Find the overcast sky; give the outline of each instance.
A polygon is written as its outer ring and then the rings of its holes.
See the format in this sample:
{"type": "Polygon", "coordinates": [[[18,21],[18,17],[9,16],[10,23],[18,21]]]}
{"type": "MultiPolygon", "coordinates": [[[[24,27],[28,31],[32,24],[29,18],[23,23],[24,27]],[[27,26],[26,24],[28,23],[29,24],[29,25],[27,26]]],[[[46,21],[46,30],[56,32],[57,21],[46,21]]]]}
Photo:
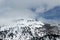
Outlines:
{"type": "MultiPolygon", "coordinates": [[[[49,10],[53,9],[54,7],[56,7],[56,6],[60,6],[60,0],[0,0],[0,19],[3,20],[3,22],[8,19],[15,19],[15,18],[37,18],[43,22],[56,22],[56,23],[59,23],[59,21],[57,20],[58,19],[58,17],[55,18],[55,16],[53,17],[54,14],[55,14],[54,12],[50,13],[49,15],[48,13],[45,15],[45,12],[49,11],[49,10]],[[50,17],[53,17],[53,19],[50,19],[50,17]],[[43,16],[40,15],[41,13],[43,16]],[[48,17],[48,19],[45,18],[48,17]],[[48,16],[47,15],[48,14],[48,16]],[[52,15],[52,16],[51,16],[52,15]],[[44,17],[43,16],[44,16],[44,17]],[[46,17],[45,16],[46,16],[46,17]],[[55,19],[54,18],[55,18],[55,19]]],[[[59,18],[60,18],[60,15],[59,14],[57,16],[59,15],[59,18]]],[[[60,19],[59,20],[60,20],[60,19]]],[[[2,21],[1,21],[2,22],[2,21]]]]}

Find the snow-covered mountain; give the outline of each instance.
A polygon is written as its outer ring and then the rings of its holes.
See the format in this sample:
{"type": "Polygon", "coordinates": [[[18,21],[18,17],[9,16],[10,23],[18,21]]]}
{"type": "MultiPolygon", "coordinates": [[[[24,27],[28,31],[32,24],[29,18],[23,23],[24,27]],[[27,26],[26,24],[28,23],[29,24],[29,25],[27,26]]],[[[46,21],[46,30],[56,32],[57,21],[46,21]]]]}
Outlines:
{"type": "Polygon", "coordinates": [[[10,33],[16,34],[15,35],[14,37],[13,35],[13,39],[15,37],[19,39],[20,38],[22,40],[27,40],[32,38],[33,37],[41,37],[45,35],[47,33],[42,32],[43,31],[46,29],[42,30],[44,28],[42,27],[44,24],[42,22],[34,19],[15,19],[17,20],[12,20],[13,23],[9,24],[7,24],[0,26],[0,31],[4,31],[7,30],[8,31],[6,35],[6,39],[7,38],[9,34],[11,37],[10,33]],[[40,31],[41,30],[41,33],[40,31]]]}
{"type": "MultiPolygon", "coordinates": [[[[59,29],[57,27],[49,25],[50,24],[45,24],[38,20],[34,19],[16,19],[11,21],[13,22],[10,24],[1,25],[0,28],[0,39],[2,36],[2,39],[7,40],[11,39],[9,40],[13,39],[14,40],[39,40],[37,39],[31,39],[33,38],[37,37],[35,38],[41,38],[48,34],[59,34],[57,29],[59,29]],[[55,29],[56,29],[56,30],[55,31],[55,29]]],[[[42,38],[42,40],[43,40],[43,39],[42,38]]]]}

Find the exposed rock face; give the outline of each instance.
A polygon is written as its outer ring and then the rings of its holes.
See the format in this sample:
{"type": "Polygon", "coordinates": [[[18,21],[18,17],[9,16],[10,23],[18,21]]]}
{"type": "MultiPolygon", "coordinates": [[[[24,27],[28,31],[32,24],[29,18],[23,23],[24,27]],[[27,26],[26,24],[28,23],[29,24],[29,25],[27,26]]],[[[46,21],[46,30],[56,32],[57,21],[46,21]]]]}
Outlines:
{"type": "Polygon", "coordinates": [[[6,39],[8,40],[9,38],[10,40],[13,39],[13,40],[46,40],[46,39],[50,39],[50,40],[53,39],[53,40],[56,40],[56,38],[60,37],[60,35],[59,35],[59,28],[57,26],[51,26],[50,24],[45,24],[41,22],[36,20],[33,20],[33,19],[28,19],[29,20],[19,19],[14,21],[14,24],[13,25],[6,25],[3,27],[1,26],[1,28],[0,29],[3,29],[3,30],[0,30],[0,37],[3,39],[6,40],[6,39]],[[4,28],[4,29],[3,29],[4,28]],[[7,29],[8,28],[8,29],[7,29]]]}

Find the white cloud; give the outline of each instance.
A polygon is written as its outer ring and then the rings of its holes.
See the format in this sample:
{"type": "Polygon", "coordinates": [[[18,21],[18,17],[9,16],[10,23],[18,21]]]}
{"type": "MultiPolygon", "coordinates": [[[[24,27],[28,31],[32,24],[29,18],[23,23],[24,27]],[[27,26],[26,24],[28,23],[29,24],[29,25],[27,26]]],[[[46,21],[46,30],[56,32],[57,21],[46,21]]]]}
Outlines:
{"type": "Polygon", "coordinates": [[[22,10],[24,9],[19,10],[13,9],[11,10],[10,10],[4,13],[3,16],[7,17],[8,18],[20,18],[18,17],[23,18],[33,18],[37,15],[33,13],[33,12],[26,9],[22,10]]]}
{"type": "Polygon", "coordinates": [[[19,8],[17,9],[21,8],[19,9],[24,8],[29,8],[33,7],[34,9],[34,7],[39,8],[38,11],[39,11],[39,9],[43,12],[44,11],[43,7],[44,8],[46,4],[47,6],[47,10],[51,9],[56,6],[60,5],[60,0],[29,0],[31,1],[27,0],[10,0],[9,3],[10,1],[10,6],[14,8],[19,8]],[[40,9],[41,6],[43,8],[40,9]]]}
{"type": "MultiPolygon", "coordinates": [[[[37,16],[38,14],[36,13],[40,13],[38,12],[42,13],[51,9],[55,7],[56,6],[60,6],[60,0],[0,0],[0,18],[3,18],[1,17],[6,18],[19,18],[17,17],[24,18],[33,18],[37,16]],[[36,8],[35,12],[32,12],[30,9],[32,8],[36,8]],[[46,8],[46,9],[45,10],[45,8],[46,8]]],[[[43,19],[42,18],[42,20],[43,20],[43,19]]]]}
{"type": "MultiPolygon", "coordinates": [[[[2,5],[4,4],[4,8],[9,7],[13,9],[18,9],[17,11],[23,9],[24,10],[26,9],[30,11],[30,8],[36,8],[36,11],[35,12],[37,13],[40,12],[41,13],[42,12],[42,13],[45,12],[46,10],[52,9],[53,7],[60,5],[60,1],[59,0],[31,0],[29,1],[29,0],[0,0],[1,7],[3,7],[2,5]],[[45,10],[46,7],[46,10],[45,10]]],[[[11,10],[6,12],[10,12],[11,10]]],[[[3,8],[0,8],[4,10],[3,8]]],[[[6,10],[8,10],[7,8],[6,10]]],[[[3,11],[3,12],[5,12],[3,11]]],[[[12,10],[13,11],[13,10],[12,10]]],[[[15,10],[16,11],[16,10],[15,10]]],[[[13,13],[14,14],[14,13],[13,13]]],[[[29,14],[29,13],[28,14],[29,14]]]]}
{"type": "Polygon", "coordinates": [[[56,25],[60,24],[60,20],[54,19],[46,19],[42,17],[41,17],[37,20],[39,20],[44,23],[47,23],[52,25],[56,25]]]}

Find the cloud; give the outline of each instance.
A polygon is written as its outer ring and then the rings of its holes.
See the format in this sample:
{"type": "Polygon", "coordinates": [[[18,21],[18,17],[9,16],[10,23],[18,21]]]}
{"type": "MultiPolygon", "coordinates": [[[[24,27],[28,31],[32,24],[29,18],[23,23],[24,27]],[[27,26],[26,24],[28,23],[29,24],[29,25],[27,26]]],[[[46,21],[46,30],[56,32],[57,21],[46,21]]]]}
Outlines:
{"type": "Polygon", "coordinates": [[[23,18],[34,18],[36,15],[31,11],[24,9],[23,11],[22,9],[20,10],[13,9],[5,12],[4,12],[3,16],[9,18],[20,18],[18,17],[23,18]]]}
{"type": "Polygon", "coordinates": [[[1,3],[1,7],[3,7],[2,5],[4,4],[4,8],[9,7],[13,9],[19,9],[17,10],[24,9],[22,10],[26,9],[30,11],[33,11],[29,9],[34,8],[35,8],[35,13],[40,13],[38,12],[42,13],[46,11],[47,9],[47,11],[51,9],[56,6],[59,6],[60,5],[60,1],[58,0],[29,0],[31,1],[27,0],[1,0],[0,3],[1,1],[0,5],[1,3]]]}
{"type": "MultiPolygon", "coordinates": [[[[38,13],[43,13],[55,7],[56,6],[60,6],[60,0],[0,0],[0,18],[10,18],[8,19],[13,18],[34,18],[40,14],[38,13]]],[[[40,19],[44,20],[48,20],[46,19],[41,16],[42,18],[40,19]]]]}
{"type": "Polygon", "coordinates": [[[38,20],[44,23],[47,23],[52,25],[56,25],[60,24],[60,21],[56,19],[47,19],[42,17],[41,16],[38,20]]]}
{"type": "Polygon", "coordinates": [[[9,5],[13,8],[19,8],[17,9],[21,8],[19,9],[24,8],[36,8],[36,10],[37,10],[40,11],[38,10],[44,11],[45,5],[47,10],[51,9],[56,6],[59,6],[60,5],[60,1],[58,0],[29,0],[31,1],[27,0],[10,0],[9,2],[10,4],[9,5]]]}

